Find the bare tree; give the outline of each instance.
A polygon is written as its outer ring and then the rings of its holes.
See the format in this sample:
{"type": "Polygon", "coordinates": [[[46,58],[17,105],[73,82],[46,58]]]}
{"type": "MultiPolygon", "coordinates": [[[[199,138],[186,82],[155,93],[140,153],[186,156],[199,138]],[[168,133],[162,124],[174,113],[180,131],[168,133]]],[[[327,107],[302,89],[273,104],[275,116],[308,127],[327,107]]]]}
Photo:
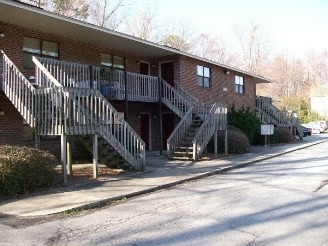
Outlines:
{"type": "Polygon", "coordinates": [[[112,30],[115,30],[121,25],[125,18],[125,15],[124,10],[127,5],[126,1],[122,0],[113,1],[107,0],[100,0],[96,1],[92,1],[92,4],[90,4],[89,19],[90,22],[94,24],[99,26],[108,28],[112,30]]]}
{"type": "Polygon", "coordinates": [[[88,13],[89,5],[86,0],[53,0],[53,12],[59,14],[69,17],[77,19],[84,20],[88,17],[88,13]]]}
{"type": "Polygon", "coordinates": [[[179,36],[174,34],[172,34],[167,36],[166,36],[162,42],[161,43],[166,46],[174,48],[182,51],[187,52],[190,50],[190,44],[185,40],[179,36]]]}
{"type": "Polygon", "coordinates": [[[241,68],[251,73],[262,75],[263,74],[266,66],[265,62],[266,62],[268,55],[266,48],[267,43],[265,39],[264,40],[264,35],[259,25],[255,24],[250,26],[246,31],[240,30],[236,34],[241,52],[241,56],[242,60],[241,68]]]}
{"type": "Polygon", "coordinates": [[[126,17],[125,26],[126,24],[125,30],[126,28],[125,32],[131,35],[145,40],[152,41],[158,43],[162,40],[165,35],[161,34],[159,38],[159,32],[156,32],[157,27],[156,24],[156,11],[153,4],[149,2],[140,8],[139,10],[135,9],[134,14],[126,17]]]}
{"type": "Polygon", "coordinates": [[[232,65],[234,58],[230,55],[229,55],[226,49],[223,44],[223,42],[219,39],[215,37],[202,33],[192,41],[192,53],[198,56],[217,62],[227,65],[232,65]]]}

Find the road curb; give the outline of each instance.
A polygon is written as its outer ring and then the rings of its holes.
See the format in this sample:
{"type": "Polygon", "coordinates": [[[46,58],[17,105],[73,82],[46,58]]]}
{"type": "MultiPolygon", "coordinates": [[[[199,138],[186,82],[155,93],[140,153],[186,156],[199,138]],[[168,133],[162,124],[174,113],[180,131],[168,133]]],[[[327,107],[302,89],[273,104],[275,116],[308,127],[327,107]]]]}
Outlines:
{"type": "Polygon", "coordinates": [[[117,201],[117,202],[128,199],[151,193],[157,191],[173,187],[189,182],[220,174],[236,169],[244,168],[248,166],[254,165],[256,163],[263,161],[299,150],[323,143],[328,141],[328,140],[323,140],[293,148],[287,149],[287,150],[276,153],[258,157],[253,160],[247,161],[244,163],[226,167],[222,168],[200,174],[187,178],[164,184],[154,187],[139,191],[131,193],[110,198],[86,204],[65,210],[54,214],[62,214],[81,211],[86,210],[98,208],[111,204],[117,201]]]}

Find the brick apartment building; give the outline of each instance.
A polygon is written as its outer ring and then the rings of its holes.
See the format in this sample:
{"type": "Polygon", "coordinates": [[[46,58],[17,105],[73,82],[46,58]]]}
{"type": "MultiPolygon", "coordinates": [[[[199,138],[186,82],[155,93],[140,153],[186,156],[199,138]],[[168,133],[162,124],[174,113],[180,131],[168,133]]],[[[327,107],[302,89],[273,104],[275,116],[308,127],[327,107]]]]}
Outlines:
{"type": "MultiPolygon", "coordinates": [[[[255,110],[256,104],[256,84],[273,82],[256,75],[214,62],[171,48],[146,41],[134,37],[42,10],[42,9],[15,1],[8,1],[0,0],[0,49],[13,63],[25,78],[34,84],[34,78],[38,77],[32,56],[75,64],[83,64],[93,70],[92,74],[99,70],[99,79],[95,82],[98,86],[92,89],[98,89],[108,101],[120,114],[145,143],[146,150],[166,150],[168,138],[176,128],[184,115],[180,115],[166,103],[159,95],[163,94],[163,88],[159,88],[160,81],[164,80],[172,94],[179,92],[204,105],[212,105],[219,102],[224,103],[224,107],[229,110],[234,103],[236,108],[245,107],[255,110]],[[145,95],[136,97],[130,96],[131,90],[124,89],[118,94],[110,94],[116,89],[112,78],[110,82],[104,82],[111,72],[119,72],[125,79],[123,86],[128,89],[129,77],[139,78],[138,84],[133,87],[134,91],[142,90],[145,95]],[[153,100],[146,99],[159,90],[153,100]],[[151,80],[156,81],[156,85],[151,84],[151,80]]],[[[5,114],[0,116],[0,144],[13,144],[34,146],[34,130],[18,110],[19,105],[15,105],[7,92],[0,87],[0,110],[5,114]]],[[[53,134],[49,134],[53,136],[41,138],[40,148],[49,150],[60,158],[60,138],[53,134]]],[[[2,79],[2,88],[6,87],[2,79]]],[[[79,77],[74,77],[76,83],[79,77]]]]}

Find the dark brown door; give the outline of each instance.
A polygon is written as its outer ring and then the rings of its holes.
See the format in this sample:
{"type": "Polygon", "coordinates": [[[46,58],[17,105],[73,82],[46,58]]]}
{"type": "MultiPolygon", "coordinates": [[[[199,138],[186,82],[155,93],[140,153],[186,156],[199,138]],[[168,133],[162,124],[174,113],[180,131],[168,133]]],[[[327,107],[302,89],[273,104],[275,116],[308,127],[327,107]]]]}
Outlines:
{"type": "Polygon", "coordinates": [[[140,74],[147,75],[149,75],[149,64],[147,63],[140,62],[140,74]]]}
{"type": "Polygon", "coordinates": [[[162,78],[171,85],[174,85],[174,67],[173,62],[164,62],[166,63],[161,63],[161,78],[162,78]]]}
{"type": "Polygon", "coordinates": [[[167,149],[167,140],[170,135],[174,129],[174,114],[172,113],[173,114],[169,113],[171,114],[163,114],[162,117],[162,121],[163,141],[162,146],[164,151],[165,150],[167,149]]]}
{"type": "Polygon", "coordinates": [[[150,139],[149,131],[150,127],[149,123],[149,119],[150,115],[148,114],[141,114],[140,122],[141,126],[141,137],[145,143],[146,147],[146,150],[149,150],[149,137],[150,139]]]}

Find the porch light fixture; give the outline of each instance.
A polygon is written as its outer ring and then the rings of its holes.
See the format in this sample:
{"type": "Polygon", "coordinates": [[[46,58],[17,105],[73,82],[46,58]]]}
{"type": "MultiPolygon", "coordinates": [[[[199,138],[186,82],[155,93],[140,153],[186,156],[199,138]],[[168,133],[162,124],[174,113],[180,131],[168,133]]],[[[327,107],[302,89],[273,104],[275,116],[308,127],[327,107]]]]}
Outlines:
{"type": "Polygon", "coordinates": [[[157,115],[156,114],[152,114],[152,118],[155,119],[157,118],[157,115]]]}
{"type": "Polygon", "coordinates": [[[226,75],[230,75],[230,70],[224,70],[224,74],[226,75]]]}
{"type": "Polygon", "coordinates": [[[137,115],[138,119],[141,119],[141,114],[139,114],[137,115]]]}
{"type": "Polygon", "coordinates": [[[2,31],[0,34],[1,39],[2,38],[6,37],[5,36],[5,35],[2,31]]]}
{"type": "Polygon", "coordinates": [[[152,68],[156,68],[156,64],[152,64],[152,68]]]}
{"type": "Polygon", "coordinates": [[[5,113],[1,108],[0,110],[0,114],[2,117],[5,113]]]}
{"type": "Polygon", "coordinates": [[[138,59],[136,62],[137,65],[140,65],[140,61],[138,59]]]}

